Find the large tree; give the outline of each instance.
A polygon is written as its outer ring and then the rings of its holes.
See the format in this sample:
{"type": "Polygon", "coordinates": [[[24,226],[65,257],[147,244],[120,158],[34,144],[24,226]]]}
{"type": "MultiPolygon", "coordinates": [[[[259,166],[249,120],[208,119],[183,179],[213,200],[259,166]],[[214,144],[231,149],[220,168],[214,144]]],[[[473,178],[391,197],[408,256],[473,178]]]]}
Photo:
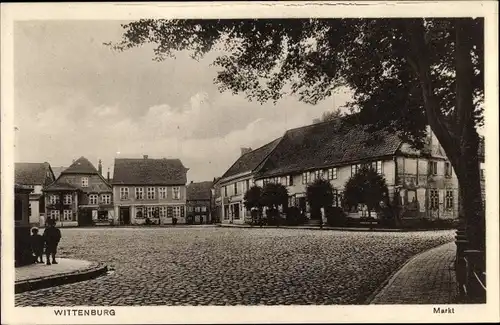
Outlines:
{"type": "Polygon", "coordinates": [[[473,247],[484,249],[484,213],[481,197],[478,154],[479,138],[476,127],[482,123],[482,112],[484,61],[484,22],[483,18],[411,19],[259,19],[237,20],[142,20],[124,25],[123,41],[113,45],[115,49],[124,50],[148,43],[155,43],[155,60],[163,60],[178,51],[189,50],[196,59],[215,49],[221,53],[214,62],[219,69],[215,82],[220,86],[220,90],[246,94],[249,99],[261,101],[276,101],[285,95],[295,94],[304,102],[315,103],[328,97],[339,87],[347,87],[355,93],[349,107],[358,111],[356,122],[370,124],[370,128],[398,131],[404,139],[421,148],[425,141],[426,125],[430,125],[455,169],[459,181],[462,206],[461,216],[466,216],[468,237],[473,247]]]}

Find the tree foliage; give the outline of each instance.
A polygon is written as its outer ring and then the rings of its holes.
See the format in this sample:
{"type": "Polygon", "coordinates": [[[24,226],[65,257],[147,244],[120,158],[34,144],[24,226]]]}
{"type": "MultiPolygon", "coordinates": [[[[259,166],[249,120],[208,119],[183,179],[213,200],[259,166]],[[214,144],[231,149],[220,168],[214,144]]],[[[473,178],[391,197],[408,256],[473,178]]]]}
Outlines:
{"type": "Polygon", "coordinates": [[[262,193],[260,202],[261,206],[264,206],[270,209],[274,209],[280,206],[287,207],[288,201],[288,190],[282,184],[268,183],[264,187],[262,193]]]}
{"type": "Polygon", "coordinates": [[[333,188],[329,181],[321,179],[316,179],[313,183],[308,185],[306,189],[306,197],[312,210],[318,210],[324,208],[331,207],[333,203],[333,188]]]}
{"type": "Polygon", "coordinates": [[[161,61],[179,51],[188,50],[196,60],[212,50],[221,53],[213,63],[219,69],[215,81],[221,90],[245,94],[249,100],[276,101],[284,96],[295,95],[302,101],[313,104],[331,96],[340,86],[353,90],[353,100],[346,105],[357,113],[354,122],[368,124],[373,129],[382,129],[399,133],[402,139],[420,148],[424,145],[427,125],[431,127],[451,162],[459,179],[462,206],[467,219],[472,246],[484,248],[484,212],[481,198],[478,155],[479,138],[476,127],[483,124],[484,70],[484,18],[351,18],[340,19],[161,20],[147,19],[124,25],[123,41],[111,45],[118,50],[124,50],[150,43],[155,43],[155,59],[161,61]]]}
{"type": "Polygon", "coordinates": [[[369,215],[370,217],[372,210],[379,207],[379,203],[387,197],[388,191],[385,179],[374,170],[363,165],[357,172],[348,179],[344,187],[344,203],[349,209],[358,205],[359,204],[364,204],[367,206],[369,215]]]}
{"type": "Polygon", "coordinates": [[[244,195],[244,203],[246,210],[250,210],[254,208],[260,209],[261,207],[260,203],[261,203],[262,188],[258,186],[253,186],[249,189],[248,189],[244,195]]]}

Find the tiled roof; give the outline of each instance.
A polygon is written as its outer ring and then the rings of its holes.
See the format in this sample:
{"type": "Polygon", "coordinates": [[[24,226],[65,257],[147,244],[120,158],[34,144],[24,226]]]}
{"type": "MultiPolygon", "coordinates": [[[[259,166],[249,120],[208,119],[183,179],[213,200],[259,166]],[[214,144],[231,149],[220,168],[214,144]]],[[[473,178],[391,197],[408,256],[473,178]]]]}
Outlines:
{"type": "Polygon", "coordinates": [[[310,169],[319,168],[340,164],[355,162],[394,154],[402,142],[397,135],[382,131],[372,132],[365,131],[366,127],[359,124],[340,124],[334,120],[289,130],[285,134],[283,138],[269,156],[261,170],[259,177],[263,177],[301,171],[310,169]]]}
{"type": "Polygon", "coordinates": [[[144,185],[184,185],[187,181],[187,174],[188,168],[184,167],[180,159],[168,159],[164,158],[160,159],[144,158],[140,159],[128,158],[115,158],[113,177],[113,184],[144,185]]]}
{"type": "Polygon", "coordinates": [[[188,201],[191,200],[210,200],[211,196],[211,190],[213,183],[212,181],[203,181],[205,182],[190,183],[187,187],[187,193],[186,198],[188,201]]]}
{"type": "Polygon", "coordinates": [[[65,170],[60,173],[62,174],[98,174],[97,170],[89,160],[84,157],[80,157],[66,169],[65,170]]]}
{"type": "Polygon", "coordinates": [[[17,184],[30,185],[45,185],[46,182],[50,182],[52,180],[47,176],[47,172],[50,172],[50,164],[46,163],[15,163],[15,181],[17,184]]]}
{"type": "Polygon", "coordinates": [[[232,176],[236,175],[241,173],[254,171],[265,159],[269,155],[279,142],[281,138],[278,138],[263,146],[259,148],[245,154],[240,157],[224,174],[221,178],[223,179],[232,176]]]}
{"type": "Polygon", "coordinates": [[[44,190],[45,191],[76,191],[80,189],[76,186],[66,182],[56,181],[51,184],[45,187],[44,190]]]}

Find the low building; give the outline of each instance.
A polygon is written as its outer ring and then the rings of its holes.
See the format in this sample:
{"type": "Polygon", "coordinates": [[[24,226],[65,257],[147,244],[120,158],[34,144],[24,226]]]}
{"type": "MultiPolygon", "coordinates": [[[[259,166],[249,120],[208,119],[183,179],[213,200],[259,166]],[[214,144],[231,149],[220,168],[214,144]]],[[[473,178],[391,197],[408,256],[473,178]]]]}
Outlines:
{"type": "MultiPolygon", "coordinates": [[[[401,207],[401,219],[438,218],[445,219],[458,218],[458,180],[435,135],[431,131],[425,149],[420,151],[415,150],[408,144],[403,142],[397,134],[385,132],[368,132],[365,126],[357,124],[329,121],[288,130],[279,143],[269,155],[256,176],[258,186],[262,186],[269,182],[281,183],[287,187],[290,196],[289,205],[298,207],[309,216],[309,209],[306,198],[306,187],[318,178],[328,179],[334,188],[334,199],[333,206],[341,206],[343,188],[348,179],[363,165],[369,165],[385,178],[392,202],[396,201],[401,207]]],[[[348,213],[352,217],[361,217],[368,213],[365,209],[354,208],[348,213]]]]}
{"type": "Polygon", "coordinates": [[[15,180],[16,184],[33,189],[29,196],[29,208],[28,212],[30,225],[35,226],[43,226],[45,218],[45,199],[42,191],[43,187],[55,181],[55,176],[49,163],[46,162],[42,163],[15,163],[15,180]]]}
{"type": "Polygon", "coordinates": [[[187,223],[200,224],[204,224],[212,223],[212,215],[211,211],[212,203],[211,204],[212,196],[212,191],[211,191],[213,183],[212,181],[205,181],[203,182],[192,182],[187,185],[187,194],[186,198],[187,214],[187,223]]]}
{"type": "MultiPolygon", "coordinates": [[[[429,128],[427,142],[422,150],[415,150],[395,133],[381,131],[369,132],[367,127],[356,123],[356,116],[351,115],[342,119],[324,122],[288,130],[282,137],[256,150],[243,154],[218,182],[222,194],[217,199],[222,209],[222,222],[243,223],[241,215],[249,213],[244,210],[243,195],[252,183],[262,187],[269,182],[280,183],[287,188],[289,195],[288,205],[298,207],[306,216],[310,218],[309,208],[306,196],[306,187],[318,178],[328,179],[334,189],[333,206],[342,207],[342,197],[345,183],[364,165],[372,168],[385,178],[387,184],[390,202],[401,207],[398,217],[409,222],[423,218],[432,219],[458,219],[458,181],[455,173],[436,137],[429,128]]],[[[346,211],[351,218],[367,217],[368,212],[365,207],[359,206],[346,211]]],[[[374,211],[371,216],[377,216],[374,211]]]]}
{"type": "Polygon", "coordinates": [[[98,171],[89,160],[84,157],[80,157],[67,168],[63,170],[57,180],[44,188],[47,216],[56,220],[56,224],[61,227],[81,225],[79,226],[91,225],[101,223],[109,223],[109,220],[114,220],[113,197],[112,187],[102,175],[102,164],[99,160],[98,171]]]}
{"type": "Polygon", "coordinates": [[[175,218],[178,223],[186,223],[186,191],[187,173],[189,169],[185,167],[179,159],[152,159],[145,155],[142,159],[130,158],[116,158],[114,163],[113,182],[113,191],[115,199],[114,211],[116,216],[115,221],[120,224],[144,224],[148,218],[153,223],[162,224],[172,224],[175,218]]]}
{"type": "Polygon", "coordinates": [[[270,153],[274,150],[280,139],[276,139],[257,149],[253,150],[246,148],[242,148],[241,155],[236,161],[222,176],[218,181],[217,185],[220,189],[220,193],[216,193],[217,196],[216,201],[220,202],[220,219],[221,223],[231,223],[240,224],[245,222],[245,218],[250,216],[248,211],[245,209],[243,197],[245,192],[254,185],[255,176],[270,153]]]}

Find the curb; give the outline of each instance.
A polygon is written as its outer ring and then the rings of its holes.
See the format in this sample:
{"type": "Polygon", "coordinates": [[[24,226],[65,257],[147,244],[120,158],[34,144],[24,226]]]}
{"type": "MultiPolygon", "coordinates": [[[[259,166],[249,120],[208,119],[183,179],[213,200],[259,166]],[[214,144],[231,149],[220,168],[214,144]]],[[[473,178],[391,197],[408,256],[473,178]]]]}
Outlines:
{"type": "Polygon", "coordinates": [[[44,277],[36,278],[28,280],[16,281],[15,286],[15,294],[57,286],[67,284],[88,280],[99,277],[101,275],[105,274],[108,270],[107,266],[102,263],[95,263],[88,268],[81,270],[65,273],[44,277]]]}
{"type": "Polygon", "coordinates": [[[364,305],[370,305],[373,301],[378,295],[380,293],[388,286],[394,281],[395,276],[401,272],[404,267],[408,265],[408,264],[422,255],[432,250],[442,246],[447,245],[452,241],[446,243],[432,247],[411,257],[398,268],[388,276],[380,286],[371,294],[369,296],[364,302],[364,305]]]}
{"type": "Polygon", "coordinates": [[[347,228],[339,227],[323,227],[322,229],[318,226],[279,226],[281,227],[273,226],[267,226],[259,227],[261,226],[239,225],[226,225],[218,224],[217,227],[226,228],[237,228],[260,229],[291,229],[308,230],[339,231],[362,232],[414,232],[431,231],[435,231],[454,230],[452,229],[405,229],[397,228],[393,229],[381,228],[375,228],[371,229],[367,228],[357,228],[351,227],[347,228]]]}

